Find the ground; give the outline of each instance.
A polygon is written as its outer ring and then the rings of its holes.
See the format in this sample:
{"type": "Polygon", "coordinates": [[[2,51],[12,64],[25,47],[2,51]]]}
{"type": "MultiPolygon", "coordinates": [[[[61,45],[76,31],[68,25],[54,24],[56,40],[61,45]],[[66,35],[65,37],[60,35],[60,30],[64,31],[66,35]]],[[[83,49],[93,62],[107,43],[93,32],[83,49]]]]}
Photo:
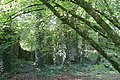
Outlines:
{"type": "Polygon", "coordinates": [[[61,75],[54,77],[38,77],[34,76],[34,78],[32,75],[32,77],[29,75],[20,75],[16,77],[16,76],[11,77],[9,80],[116,80],[120,80],[120,74],[108,75],[110,76],[106,75],[108,76],[95,75],[97,76],[74,76],[70,74],[61,74],[61,75]],[[20,79],[18,79],[18,78],[19,78],[20,79]]]}
{"type": "Polygon", "coordinates": [[[102,65],[84,65],[76,64],[72,64],[68,66],[52,65],[46,66],[43,68],[39,68],[35,66],[28,62],[23,62],[25,63],[19,63],[15,65],[13,70],[12,71],[7,73],[1,74],[0,79],[1,80],[120,80],[120,74],[116,71],[113,69],[108,69],[106,68],[102,65]]]}

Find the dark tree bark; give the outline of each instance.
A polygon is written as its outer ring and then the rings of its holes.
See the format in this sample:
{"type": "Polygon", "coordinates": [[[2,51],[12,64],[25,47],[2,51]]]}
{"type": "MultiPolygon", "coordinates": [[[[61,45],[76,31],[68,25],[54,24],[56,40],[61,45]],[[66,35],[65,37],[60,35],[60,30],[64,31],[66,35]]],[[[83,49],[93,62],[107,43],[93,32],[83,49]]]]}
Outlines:
{"type": "Polygon", "coordinates": [[[35,56],[35,52],[33,51],[27,51],[22,49],[20,45],[19,40],[15,43],[14,44],[11,49],[12,51],[12,55],[17,59],[21,59],[27,61],[34,61],[35,56]]]}
{"type": "Polygon", "coordinates": [[[115,17],[115,19],[112,17],[106,14],[105,13],[98,10],[95,10],[95,11],[103,16],[111,22],[114,26],[115,27],[117,27],[120,31],[120,25],[119,27],[120,23],[118,21],[118,19],[117,21],[115,17]]]}
{"type": "Polygon", "coordinates": [[[75,45],[77,55],[75,59],[78,64],[80,62],[80,58],[79,47],[78,48],[79,42],[78,38],[79,36],[77,32],[76,32],[75,45]]]}
{"type": "Polygon", "coordinates": [[[3,67],[3,71],[6,72],[10,72],[12,69],[12,59],[11,50],[11,46],[3,50],[2,57],[3,67]]]}

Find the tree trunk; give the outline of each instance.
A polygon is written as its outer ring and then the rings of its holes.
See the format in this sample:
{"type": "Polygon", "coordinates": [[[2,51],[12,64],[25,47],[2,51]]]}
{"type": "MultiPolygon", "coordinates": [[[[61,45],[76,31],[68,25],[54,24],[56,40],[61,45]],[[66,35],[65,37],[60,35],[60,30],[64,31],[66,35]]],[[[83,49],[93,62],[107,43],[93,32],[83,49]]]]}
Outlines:
{"type": "MultiPolygon", "coordinates": [[[[70,53],[70,43],[71,45],[70,40],[70,32],[64,32],[65,42],[66,47],[65,51],[66,55],[65,64],[68,65],[70,61],[70,55],[69,57],[70,53]]],[[[65,26],[66,29],[68,25],[64,24],[65,26]]]]}
{"type": "Polygon", "coordinates": [[[5,49],[4,50],[2,54],[3,67],[3,71],[6,72],[10,72],[12,69],[12,60],[11,53],[12,55],[11,50],[11,46],[5,49]]]}

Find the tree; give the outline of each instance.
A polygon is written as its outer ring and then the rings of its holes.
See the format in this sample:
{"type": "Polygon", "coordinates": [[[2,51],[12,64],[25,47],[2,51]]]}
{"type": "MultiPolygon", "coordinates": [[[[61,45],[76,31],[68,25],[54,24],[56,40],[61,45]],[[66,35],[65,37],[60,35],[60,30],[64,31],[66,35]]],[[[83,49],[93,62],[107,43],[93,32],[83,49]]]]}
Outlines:
{"type": "MultiPolygon", "coordinates": [[[[59,19],[68,25],[72,28],[77,32],[78,32],[79,36],[80,35],[92,45],[99,53],[109,61],[116,70],[118,70],[119,73],[120,71],[120,67],[119,69],[120,64],[117,62],[113,60],[115,59],[113,59],[99,46],[95,41],[90,38],[89,37],[86,33],[82,33],[84,32],[78,27],[74,27],[76,26],[72,23],[71,24],[72,20],[71,22],[67,17],[63,16],[61,16],[59,12],[50,4],[46,1],[42,0],[41,0],[43,3],[44,4],[56,15],[59,19]]],[[[114,43],[116,43],[116,41],[114,41],[115,39],[116,39],[119,44],[119,38],[118,34],[114,33],[114,31],[110,28],[108,24],[106,24],[106,22],[97,14],[96,14],[92,8],[92,6],[83,0],[79,1],[81,2],[78,2],[81,6],[83,8],[90,14],[101,27],[107,32],[109,36],[113,35],[116,37],[112,38],[114,37],[110,37],[113,41],[114,43]],[[112,31],[112,34],[107,31],[108,29],[111,33],[112,31]],[[83,5],[85,4],[88,6],[83,5]],[[90,10],[92,11],[90,12],[89,10],[90,10]],[[91,8],[89,9],[87,8],[91,8]],[[104,27],[105,26],[107,27],[104,27]]]]}
{"type": "MultiPolygon", "coordinates": [[[[91,45],[95,49],[107,60],[111,63],[114,68],[120,72],[120,64],[114,56],[110,54],[106,51],[110,48],[104,44],[102,46],[98,41],[94,40],[93,35],[92,37],[88,34],[90,34],[89,30],[93,33],[98,33],[103,39],[108,41],[108,44],[112,45],[119,50],[120,46],[120,38],[119,33],[120,35],[119,28],[120,30],[119,23],[119,19],[116,13],[120,13],[116,10],[118,10],[118,8],[114,8],[118,6],[113,5],[117,2],[116,0],[111,4],[110,3],[112,0],[107,1],[103,0],[104,2],[96,0],[73,0],[65,1],[59,0],[61,1],[55,0],[57,1],[49,0],[50,1],[42,0],[34,0],[36,1],[31,0],[27,1],[21,0],[17,0],[16,2],[12,1],[8,2],[4,1],[1,1],[4,3],[0,14],[0,18],[1,22],[0,26],[7,25],[11,25],[16,28],[16,32],[20,34],[21,41],[19,42],[23,43],[27,43],[27,46],[24,45],[23,49],[30,47],[30,42],[32,46],[31,50],[33,51],[36,50],[36,52],[44,52],[40,54],[40,60],[45,55],[44,53],[51,54],[51,52],[53,52],[59,48],[57,47],[63,45],[64,43],[67,47],[66,53],[68,53],[67,57],[67,59],[70,51],[70,47],[72,44],[72,39],[74,42],[75,37],[71,37],[71,34],[68,29],[73,29],[71,30],[76,31],[76,34],[73,33],[75,32],[71,32],[76,36],[76,42],[78,37],[77,34],[78,34],[91,45]],[[35,35],[31,38],[35,40],[31,40],[30,41],[31,37],[29,37],[31,33],[35,35]],[[114,6],[113,8],[115,9],[113,10],[111,9],[111,5],[114,6]],[[35,28],[36,25],[36,31],[33,30],[33,26],[35,28]],[[58,30],[56,26],[60,26],[59,30],[58,30]],[[42,17],[39,17],[39,13],[41,15],[42,13],[42,17]],[[15,7],[15,5],[19,6],[20,7],[15,7]],[[35,15],[37,11],[38,15],[35,15]],[[68,42],[67,39],[71,39],[68,42]],[[55,15],[56,16],[58,17],[56,19],[55,15]],[[62,27],[66,27],[67,28],[62,28],[62,27]],[[41,22],[41,20],[43,21],[45,22],[41,22]],[[25,33],[25,35],[21,34],[25,33]],[[47,6],[48,8],[44,7],[47,6]],[[33,33],[36,32],[37,34],[33,33]],[[38,17],[38,19],[35,18],[38,17]],[[50,22],[53,21],[53,23],[50,22]],[[6,7],[5,9],[3,8],[6,7]],[[84,16],[86,15],[87,17],[84,16]],[[34,18],[29,18],[32,17],[34,18]],[[65,35],[60,35],[63,34],[65,35]]],[[[1,45],[4,42],[0,42],[1,45]]],[[[78,47],[78,44],[75,45],[78,47]]],[[[97,37],[99,36],[94,36],[97,37]]],[[[117,51],[116,49],[114,50],[117,51]]]]}

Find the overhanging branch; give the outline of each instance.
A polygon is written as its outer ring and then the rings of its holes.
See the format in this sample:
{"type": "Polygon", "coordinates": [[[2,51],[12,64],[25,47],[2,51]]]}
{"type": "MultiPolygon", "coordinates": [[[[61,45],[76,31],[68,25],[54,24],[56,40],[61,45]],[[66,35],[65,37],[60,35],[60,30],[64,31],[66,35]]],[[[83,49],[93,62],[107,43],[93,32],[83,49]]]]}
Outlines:
{"type": "Polygon", "coordinates": [[[115,45],[117,45],[120,49],[120,37],[108,24],[102,19],[98,13],[96,13],[96,12],[92,6],[91,3],[88,3],[84,0],[79,0],[73,1],[71,0],[71,2],[76,3],[74,4],[78,5],[84,9],[87,13],[91,15],[92,19],[93,17],[97,24],[98,24],[102,27],[109,36],[113,43],[115,43],[115,45]]]}
{"type": "Polygon", "coordinates": [[[74,13],[70,11],[66,11],[68,10],[59,4],[54,2],[56,5],[56,6],[60,8],[64,11],[68,12],[69,13],[74,17],[80,20],[86,24],[96,32],[97,32],[104,37],[109,40],[110,40],[108,35],[105,34],[108,34],[104,31],[105,30],[96,25],[93,25],[95,24],[89,21],[84,18],[82,18],[82,17],[77,15],[74,13]]]}
{"type": "Polygon", "coordinates": [[[114,19],[110,16],[106,14],[105,13],[98,10],[94,10],[103,16],[107,19],[116,27],[120,30],[120,26],[119,25],[120,23],[114,19]]]}

